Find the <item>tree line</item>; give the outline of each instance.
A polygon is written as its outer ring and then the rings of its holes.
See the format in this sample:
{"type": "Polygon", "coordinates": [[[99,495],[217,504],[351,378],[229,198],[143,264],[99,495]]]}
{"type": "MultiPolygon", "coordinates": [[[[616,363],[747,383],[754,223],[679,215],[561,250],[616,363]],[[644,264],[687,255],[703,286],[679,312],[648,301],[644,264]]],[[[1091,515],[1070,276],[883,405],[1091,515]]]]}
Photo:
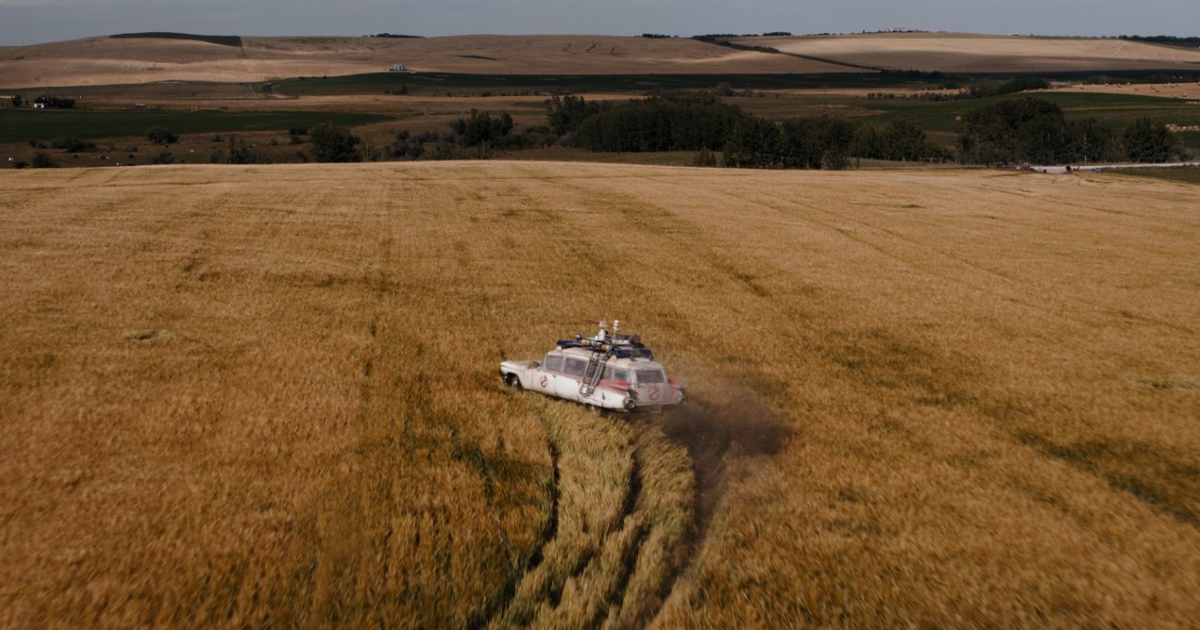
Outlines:
{"type": "Polygon", "coordinates": [[[727,166],[769,168],[845,168],[851,158],[902,160],[946,159],[948,155],[945,150],[928,140],[922,125],[914,119],[902,119],[882,124],[847,118],[820,117],[796,118],[778,122],[752,115],[711,95],[676,94],[629,101],[620,105],[586,103],[582,97],[556,97],[547,102],[549,126],[552,132],[569,137],[569,142],[588,150],[612,152],[685,151],[723,151],[727,166]]]}
{"type": "Polygon", "coordinates": [[[1120,132],[1094,118],[1067,120],[1058,105],[1047,101],[1031,98],[998,101],[966,112],[961,117],[958,139],[959,160],[964,163],[985,164],[1009,163],[1062,164],[1127,160],[1137,162],[1164,162],[1178,156],[1183,151],[1179,138],[1164,123],[1145,118],[1139,118],[1127,124],[1120,132]]]}
{"type": "MultiPolygon", "coordinates": [[[[842,169],[861,159],[897,161],[954,161],[969,164],[1063,164],[1119,161],[1166,162],[1184,153],[1179,136],[1161,122],[1141,117],[1118,129],[1093,117],[1068,120],[1058,104],[1030,97],[1003,99],[965,111],[959,118],[957,139],[952,149],[931,140],[919,120],[904,117],[887,121],[830,116],[802,117],[776,121],[751,114],[711,93],[654,96],[622,102],[589,102],[579,96],[555,96],[545,102],[547,124],[518,128],[511,115],[472,111],[470,116],[453,120],[445,132],[397,133],[393,142],[380,151],[344,127],[328,124],[290,131],[292,144],[302,144],[301,135],[309,135],[312,159],[319,162],[351,162],[380,159],[489,159],[495,151],[561,144],[599,152],[696,151],[696,165],[717,165],[716,153],[722,153],[724,166],[747,168],[842,169]]],[[[230,137],[228,157],[214,153],[213,161],[236,163],[267,162],[266,155],[230,137]]],[[[178,136],[163,127],[151,128],[146,137],[165,147],[178,141],[178,136]]],[[[87,149],[83,142],[69,137],[53,144],[69,152],[87,149]]],[[[30,140],[32,146],[44,148],[43,144],[30,140]]]]}
{"type": "MultiPolygon", "coordinates": [[[[448,131],[413,134],[402,130],[385,152],[392,159],[487,159],[496,151],[562,144],[599,152],[696,151],[698,164],[716,165],[715,153],[722,153],[724,166],[750,168],[842,169],[861,159],[900,161],[956,161],[969,164],[1063,164],[1113,161],[1160,162],[1176,157],[1182,149],[1178,136],[1160,122],[1138,118],[1119,131],[1095,118],[1068,120],[1056,104],[1032,98],[1006,99],[968,110],[960,118],[956,144],[952,149],[930,140],[922,123],[911,117],[883,122],[857,118],[801,117],[777,121],[753,115],[708,93],[654,96],[622,102],[590,102],[579,96],[555,96],[546,101],[547,124],[518,129],[511,115],[472,111],[470,116],[453,120],[448,131]]],[[[347,130],[329,128],[313,133],[314,157],[317,161],[356,161],[364,158],[347,130]]],[[[1002,86],[1000,92],[1018,91],[1032,84],[1022,81],[1002,86]]]]}
{"type": "MultiPolygon", "coordinates": [[[[550,132],[565,136],[568,142],[589,150],[611,152],[678,151],[723,151],[726,166],[758,168],[847,168],[854,159],[956,161],[972,164],[1060,164],[1114,161],[1163,162],[1181,155],[1181,139],[1163,123],[1144,118],[1132,121],[1119,130],[1094,118],[1068,120],[1057,104],[1033,98],[1006,99],[970,109],[960,117],[955,151],[929,140],[923,125],[914,118],[896,119],[884,123],[854,118],[805,117],[776,121],[754,116],[711,95],[674,95],[633,100],[622,104],[592,104],[579,97],[556,97],[547,102],[550,132]]],[[[1004,94],[1028,89],[1036,80],[1021,79],[999,86],[996,92],[1004,94]]]]}
{"type": "MultiPolygon", "coordinates": [[[[68,109],[72,108],[76,105],[76,101],[70,98],[47,95],[41,95],[32,100],[35,107],[39,106],[49,109],[68,109]]],[[[10,101],[13,107],[18,108],[24,107],[29,101],[24,97],[18,94],[11,97],[10,101]]]]}

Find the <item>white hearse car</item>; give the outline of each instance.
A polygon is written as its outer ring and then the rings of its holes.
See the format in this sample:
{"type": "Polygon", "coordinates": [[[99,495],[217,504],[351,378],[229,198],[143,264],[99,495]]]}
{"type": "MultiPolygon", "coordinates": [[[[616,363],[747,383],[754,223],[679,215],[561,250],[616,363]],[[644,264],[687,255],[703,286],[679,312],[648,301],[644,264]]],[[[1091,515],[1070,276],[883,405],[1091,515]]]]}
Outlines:
{"type": "Polygon", "coordinates": [[[580,403],[593,408],[626,411],[664,411],[686,404],[683,388],[679,382],[668,378],[662,365],[654,360],[652,351],[642,344],[639,337],[619,334],[619,321],[615,321],[610,335],[604,322],[600,322],[600,331],[595,337],[585,338],[578,334],[571,340],[558,341],[555,347],[540,360],[505,361],[500,364],[501,378],[511,387],[530,390],[580,403]]]}

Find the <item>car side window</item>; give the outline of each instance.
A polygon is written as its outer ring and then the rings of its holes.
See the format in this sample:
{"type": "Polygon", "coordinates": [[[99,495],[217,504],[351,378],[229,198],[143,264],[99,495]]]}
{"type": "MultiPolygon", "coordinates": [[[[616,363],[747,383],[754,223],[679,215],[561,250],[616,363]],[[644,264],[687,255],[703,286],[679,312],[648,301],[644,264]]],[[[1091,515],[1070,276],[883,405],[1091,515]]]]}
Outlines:
{"type": "Polygon", "coordinates": [[[604,371],[603,380],[613,380],[621,382],[630,382],[630,375],[628,370],[624,369],[615,369],[610,366],[606,366],[604,371]]]}
{"type": "Polygon", "coordinates": [[[567,357],[566,360],[565,371],[568,375],[581,377],[584,375],[586,368],[586,362],[582,359],[571,357],[567,357]]]}
{"type": "Polygon", "coordinates": [[[564,358],[560,355],[552,355],[548,354],[543,363],[543,367],[546,371],[559,372],[563,372],[563,362],[564,358]]]}

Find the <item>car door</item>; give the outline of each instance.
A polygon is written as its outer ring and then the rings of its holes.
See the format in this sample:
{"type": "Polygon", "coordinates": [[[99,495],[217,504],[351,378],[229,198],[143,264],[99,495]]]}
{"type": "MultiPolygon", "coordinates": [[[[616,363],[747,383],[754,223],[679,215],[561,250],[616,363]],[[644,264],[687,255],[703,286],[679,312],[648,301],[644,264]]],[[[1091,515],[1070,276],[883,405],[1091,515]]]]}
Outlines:
{"type": "Polygon", "coordinates": [[[541,364],[535,372],[531,388],[546,394],[557,395],[557,389],[556,381],[563,368],[564,356],[551,353],[547,355],[541,364]]]}
{"type": "Polygon", "coordinates": [[[586,360],[579,357],[565,356],[563,373],[557,377],[556,386],[558,396],[573,400],[580,400],[580,389],[587,364],[586,360]]]}

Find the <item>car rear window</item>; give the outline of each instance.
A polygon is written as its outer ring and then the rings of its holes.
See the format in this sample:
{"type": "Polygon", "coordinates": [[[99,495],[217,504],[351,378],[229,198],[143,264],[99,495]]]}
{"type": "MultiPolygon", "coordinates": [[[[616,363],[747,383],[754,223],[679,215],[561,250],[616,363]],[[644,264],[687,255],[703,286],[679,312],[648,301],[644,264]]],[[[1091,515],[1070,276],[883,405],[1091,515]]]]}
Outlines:
{"type": "Polygon", "coordinates": [[[639,370],[636,372],[637,378],[637,383],[642,384],[660,384],[666,382],[665,376],[662,370],[639,370]]]}

